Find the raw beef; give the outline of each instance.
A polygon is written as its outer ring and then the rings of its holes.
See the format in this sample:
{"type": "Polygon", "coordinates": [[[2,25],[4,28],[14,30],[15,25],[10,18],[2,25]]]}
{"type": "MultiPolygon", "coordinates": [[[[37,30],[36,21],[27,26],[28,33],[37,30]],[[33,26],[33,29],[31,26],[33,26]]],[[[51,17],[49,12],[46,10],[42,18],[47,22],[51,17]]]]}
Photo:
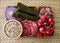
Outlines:
{"type": "Polygon", "coordinates": [[[38,28],[36,23],[30,20],[24,20],[22,21],[23,29],[23,36],[32,36],[36,35],[38,28]]]}

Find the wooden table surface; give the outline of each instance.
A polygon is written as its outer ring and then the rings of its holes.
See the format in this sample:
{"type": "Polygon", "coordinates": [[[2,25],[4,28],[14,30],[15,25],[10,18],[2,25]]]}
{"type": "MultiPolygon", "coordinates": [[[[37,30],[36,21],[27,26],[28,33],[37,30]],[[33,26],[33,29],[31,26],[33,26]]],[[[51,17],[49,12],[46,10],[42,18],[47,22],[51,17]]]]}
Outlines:
{"type": "Polygon", "coordinates": [[[0,43],[60,43],[60,0],[0,0],[0,43]],[[3,27],[6,22],[5,14],[5,10],[7,6],[13,6],[17,5],[18,2],[20,2],[28,6],[38,6],[36,7],[41,6],[47,6],[51,7],[54,13],[55,27],[55,29],[54,36],[48,38],[46,37],[41,38],[43,39],[36,37],[22,37],[18,39],[13,40],[15,39],[11,39],[7,38],[5,34],[4,35],[4,31],[3,27]]]}

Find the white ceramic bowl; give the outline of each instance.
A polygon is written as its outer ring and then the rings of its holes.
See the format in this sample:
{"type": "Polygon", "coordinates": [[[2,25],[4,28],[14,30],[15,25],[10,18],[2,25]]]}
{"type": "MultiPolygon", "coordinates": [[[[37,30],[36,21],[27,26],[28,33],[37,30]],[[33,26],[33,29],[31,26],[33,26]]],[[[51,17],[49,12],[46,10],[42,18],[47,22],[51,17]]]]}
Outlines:
{"type": "Polygon", "coordinates": [[[12,19],[13,20],[8,20],[4,26],[4,32],[6,35],[7,36],[9,37],[7,38],[11,38],[15,39],[21,36],[22,35],[23,29],[22,25],[19,21],[12,19]]]}

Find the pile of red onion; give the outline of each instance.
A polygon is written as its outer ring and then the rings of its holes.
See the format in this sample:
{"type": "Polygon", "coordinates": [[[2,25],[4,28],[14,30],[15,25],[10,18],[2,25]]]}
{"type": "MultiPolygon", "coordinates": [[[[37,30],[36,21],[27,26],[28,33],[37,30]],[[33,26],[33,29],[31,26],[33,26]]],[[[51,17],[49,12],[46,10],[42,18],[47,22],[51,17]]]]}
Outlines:
{"type": "Polygon", "coordinates": [[[38,27],[38,35],[41,39],[45,34],[45,36],[49,37],[47,36],[52,36],[54,32],[54,24],[53,13],[49,7],[44,7],[40,9],[38,23],[37,21],[38,27]]]}

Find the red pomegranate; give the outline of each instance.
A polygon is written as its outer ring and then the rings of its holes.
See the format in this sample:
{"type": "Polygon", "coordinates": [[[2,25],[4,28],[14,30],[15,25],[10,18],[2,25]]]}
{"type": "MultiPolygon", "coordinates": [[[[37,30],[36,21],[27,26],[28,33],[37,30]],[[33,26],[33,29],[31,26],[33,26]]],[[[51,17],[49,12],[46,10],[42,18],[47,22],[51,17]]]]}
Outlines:
{"type": "Polygon", "coordinates": [[[38,23],[38,27],[40,27],[42,24],[43,23],[41,19],[39,19],[37,25],[38,23]]]}
{"type": "Polygon", "coordinates": [[[40,13],[39,11],[40,18],[38,20],[38,27],[39,27],[38,31],[38,35],[41,39],[43,35],[48,36],[46,37],[51,36],[52,36],[54,32],[54,23],[55,25],[54,20],[52,16],[54,15],[53,14],[50,8],[47,7],[45,8],[40,9],[40,13]],[[53,15],[51,16],[49,15],[53,15]],[[42,14],[43,14],[43,15],[42,16],[42,14]]]}

